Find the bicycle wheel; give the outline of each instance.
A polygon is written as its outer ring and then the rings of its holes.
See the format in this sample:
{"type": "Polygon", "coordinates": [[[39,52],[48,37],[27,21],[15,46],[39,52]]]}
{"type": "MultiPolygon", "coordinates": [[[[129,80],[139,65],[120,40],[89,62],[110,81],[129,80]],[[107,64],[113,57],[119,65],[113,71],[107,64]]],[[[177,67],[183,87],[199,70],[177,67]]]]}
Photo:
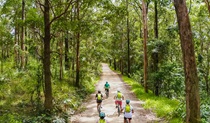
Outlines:
{"type": "Polygon", "coordinates": [[[120,116],[120,105],[118,103],[118,116],[120,116]]]}
{"type": "Polygon", "coordinates": [[[109,96],[109,93],[106,89],[106,98],[110,97],[109,96]]]}
{"type": "Polygon", "coordinates": [[[129,121],[127,117],[126,119],[126,123],[129,123],[129,121]]]}
{"type": "Polygon", "coordinates": [[[98,108],[98,112],[100,115],[101,109],[101,104],[99,104],[98,108]]]}

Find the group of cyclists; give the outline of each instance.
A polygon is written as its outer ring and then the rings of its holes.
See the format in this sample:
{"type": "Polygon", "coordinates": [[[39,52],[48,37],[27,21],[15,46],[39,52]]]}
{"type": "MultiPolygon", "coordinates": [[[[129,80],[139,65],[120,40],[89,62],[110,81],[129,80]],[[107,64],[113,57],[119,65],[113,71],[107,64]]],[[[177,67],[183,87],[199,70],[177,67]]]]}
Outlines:
{"type": "MultiPolygon", "coordinates": [[[[124,100],[124,96],[120,90],[118,88],[116,95],[114,97],[116,107],[117,109],[119,104],[120,108],[120,111],[123,112],[124,112],[124,123],[126,123],[127,119],[128,121],[128,123],[131,123],[132,117],[132,113],[134,113],[134,109],[133,108],[130,104],[130,100],[128,99],[126,99],[126,103],[123,107],[122,104],[122,100],[124,100]]],[[[101,91],[99,89],[98,92],[95,97],[96,99],[97,105],[97,109],[100,108],[103,99],[103,95],[101,91]]],[[[105,113],[103,112],[99,112],[99,115],[100,119],[96,122],[99,123],[108,123],[108,122],[105,118],[105,113]]],[[[109,93],[110,85],[106,80],[106,82],[104,86],[105,91],[109,93]]]]}

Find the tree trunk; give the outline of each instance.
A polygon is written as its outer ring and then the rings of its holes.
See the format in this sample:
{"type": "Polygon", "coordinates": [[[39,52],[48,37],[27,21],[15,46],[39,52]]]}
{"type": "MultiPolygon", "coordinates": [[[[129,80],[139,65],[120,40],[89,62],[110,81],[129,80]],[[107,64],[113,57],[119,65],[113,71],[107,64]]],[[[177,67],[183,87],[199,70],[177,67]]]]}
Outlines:
{"type": "Polygon", "coordinates": [[[186,101],[186,123],[200,123],[200,103],[198,78],[196,66],[196,62],[195,57],[193,40],[190,22],[186,5],[186,1],[184,0],[174,0],[174,4],[177,16],[178,21],[179,31],[181,43],[182,52],[183,56],[184,67],[185,77],[185,81],[186,101]]]}
{"type": "MultiPolygon", "coordinates": [[[[79,59],[80,55],[79,57],[80,53],[79,51],[80,45],[80,33],[79,28],[81,27],[78,27],[78,28],[77,32],[78,30],[77,35],[77,40],[76,55],[76,87],[79,87],[79,83],[80,69],[80,60],[79,59]]],[[[79,8],[79,5],[80,1],[78,0],[77,1],[77,19],[78,23],[80,19],[79,14],[80,16],[79,10],[80,12],[79,8]]]]}
{"type": "Polygon", "coordinates": [[[210,5],[208,0],[204,0],[207,6],[209,13],[210,16],[210,5]]]}
{"type": "Polygon", "coordinates": [[[45,91],[45,99],[44,106],[47,111],[51,112],[52,106],[53,106],[52,103],[52,87],[51,80],[50,63],[51,65],[50,60],[50,56],[51,58],[50,51],[50,42],[51,38],[50,33],[50,11],[49,0],[45,0],[44,9],[44,35],[45,33],[44,38],[44,57],[43,61],[44,73],[45,91]]]}
{"type": "MultiPolygon", "coordinates": [[[[157,5],[158,1],[156,0],[154,2],[155,7],[154,5],[155,9],[155,17],[154,21],[155,19],[154,26],[154,30],[155,38],[158,39],[158,12],[157,5]]],[[[154,63],[153,61],[154,65],[154,71],[152,72],[157,73],[158,73],[158,52],[154,52],[152,53],[153,57],[152,56],[154,63]]],[[[159,96],[159,85],[160,81],[157,77],[155,80],[155,87],[154,85],[155,91],[155,95],[158,96],[159,96]]]]}
{"type": "MultiPolygon", "coordinates": [[[[24,53],[25,49],[25,44],[24,46],[25,40],[25,29],[23,23],[21,26],[21,69],[24,69],[25,65],[25,51],[24,53]]],[[[25,0],[22,0],[22,22],[24,22],[25,18],[25,0]]]]}
{"type": "MultiPolygon", "coordinates": [[[[152,54],[153,64],[154,64],[153,68],[153,72],[156,73],[158,72],[158,52],[153,52],[152,54]]],[[[156,96],[159,96],[159,85],[160,81],[159,83],[160,80],[156,77],[154,85],[154,92],[156,96]]]]}
{"type": "Polygon", "coordinates": [[[116,58],[114,58],[114,70],[118,69],[117,68],[116,62],[116,58]]]}
{"type": "Polygon", "coordinates": [[[69,42],[67,34],[68,36],[68,32],[66,33],[65,42],[65,70],[69,70],[70,67],[69,62],[69,54],[68,56],[69,52],[69,42]]]}
{"type": "Polygon", "coordinates": [[[206,53],[207,52],[207,64],[205,77],[206,85],[206,91],[209,96],[209,80],[208,75],[209,77],[209,71],[210,65],[209,64],[210,60],[210,56],[208,54],[209,54],[209,50],[207,47],[206,51],[207,49],[206,53]]]}
{"type": "Polygon", "coordinates": [[[1,73],[3,73],[4,69],[3,70],[4,66],[3,68],[4,64],[3,66],[4,61],[3,63],[4,59],[4,55],[3,54],[4,52],[3,47],[2,45],[1,54],[1,73]]]}
{"type": "Polygon", "coordinates": [[[129,19],[129,15],[128,4],[128,0],[126,0],[127,12],[127,38],[128,52],[127,50],[128,56],[128,72],[127,70],[128,74],[128,77],[130,77],[130,71],[131,73],[130,68],[130,32],[129,19]]]}
{"type": "Polygon", "coordinates": [[[147,30],[147,14],[145,0],[143,0],[142,3],[142,7],[143,21],[143,31],[144,35],[143,33],[144,37],[144,43],[143,41],[144,45],[143,43],[144,47],[144,88],[146,93],[148,93],[148,87],[147,78],[148,74],[147,76],[148,69],[147,71],[148,67],[148,63],[147,52],[147,35],[148,37],[147,30]]]}
{"type": "Polygon", "coordinates": [[[154,1],[155,9],[155,16],[154,29],[155,38],[158,39],[158,16],[157,3],[158,3],[157,0],[154,1]]]}
{"type": "Polygon", "coordinates": [[[15,35],[14,40],[15,44],[14,51],[14,59],[15,67],[18,68],[19,61],[19,57],[18,53],[19,55],[18,44],[18,32],[17,28],[19,27],[15,26],[15,35]]]}
{"type": "MultiPolygon", "coordinates": [[[[60,71],[59,74],[60,72],[59,76],[61,77],[59,77],[61,81],[63,78],[63,40],[61,39],[59,43],[59,48],[60,46],[59,50],[60,48],[60,54],[59,52],[60,56],[60,71]]],[[[63,36],[62,35],[62,37],[63,37],[63,36]]]]}

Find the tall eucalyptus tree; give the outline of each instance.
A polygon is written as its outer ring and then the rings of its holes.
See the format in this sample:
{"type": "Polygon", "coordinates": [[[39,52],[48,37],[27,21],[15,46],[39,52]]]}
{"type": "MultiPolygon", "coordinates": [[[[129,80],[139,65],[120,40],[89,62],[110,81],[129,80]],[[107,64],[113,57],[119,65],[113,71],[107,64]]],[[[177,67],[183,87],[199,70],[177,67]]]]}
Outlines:
{"type": "MultiPolygon", "coordinates": [[[[209,71],[210,65],[209,64],[210,60],[209,51],[209,45],[210,45],[208,42],[206,50],[207,54],[207,64],[206,69],[207,67],[205,76],[206,86],[206,91],[208,95],[210,95],[210,91],[209,87],[210,89],[209,78],[209,71]]],[[[208,9],[209,16],[210,18],[210,4],[209,0],[204,0],[208,9]]]]}
{"type": "Polygon", "coordinates": [[[14,57],[15,57],[14,59],[15,67],[20,68],[21,64],[20,66],[21,61],[20,56],[20,44],[21,28],[21,24],[19,20],[21,20],[21,9],[19,8],[23,8],[21,6],[21,1],[19,0],[8,0],[6,1],[5,1],[3,5],[2,11],[1,15],[2,14],[6,17],[12,18],[10,19],[12,20],[11,25],[15,26],[14,27],[14,31],[15,39],[14,37],[15,42],[14,40],[15,45],[14,47],[15,53],[14,57]]]}
{"type": "Polygon", "coordinates": [[[194,48],[193,39],[188,11],[186,5],[186,0],[174,0],[174,4],[178,22],[180,39],[181,41],[181,45],[183,57],[184,67],[185,77],[185,81],[186,101],[186,123],[199,123],[201,122],[200,115],[200,103],[199,88],[198,84],[199,82],[197,73],[195,55],[194,48]]]}
{"type": "Polygon", "coordinates": [[[143,41],[144,47],[144,88],[146,93],[148,93],[148,85],[147,81],[148,77],[147,79],[148,75],[148,65],[147,50],[147,39],[148,35],[147,20],[147,11],[146,0],[142,0],[142,12],[143,20],[142,18],[143,22],[143,31],[144,43],[143,41]]]}
{"type": "Polygon", "coordinates": [[[24,55],[25,51],[25,28],[24,24],[25,20],[25,0],[22,0],[22,18],[21,33],[21,45],[20,43],[21,47],[21,63],[20,68],[23,69],[24,69],[25,65],[25,53],[24,55]]]}
{"type": "MultiPolygon", "coordinates": [[[[54,12],[54,11],[51,5],[53,5],[51,0],[45,0],[43,4],[42,1],[37,0],[36,2],[40,5],[40,9],[43,11],[44,17],[44,51],[43,64],[44,74],[45,92],[45,100],[44,105],[45,109],[51,113],[53,107],[52,98],[53,100],[52,91],[51,73],[50,69],[51,61],[51,45],[50,47],[51,39],[51,26],[53,22],[62,16],[67,12],[69,8],[72,3],[72,0],[68,1],[64,7],[63,11],[60,13],[56,15],[54,15],[52,19],[51,18],[50,19],[51,15],[50,11],[54,12]]],[[[54,14],[56,13],[52,13],[54,14]]]]}
{"type": "Polygon", "coordinates": [[[76,43],[77,41],[76,46],[76,86],[79,87],[79,83],[80,71],[80,58],[79,60],[80,56],[80,22],[79,24],[80,18],[80,0],[77,0],[76,5],[76,16],[78,23],[78,28],[76,34],[76,41],[77,39],[76,43]]]}
{"type": "MultiPolygon", "coordinates": [[[[153,38],[158,39],[159,34],[158,31],[158,10],[157,6],[158,4],[158,0],[154,0],[154,12],[155,10],[154,16],[155,14],[154,19],[154,35],[155,37],[153,38]]],[[[152,53],[152,57],[154,62],[153,61],[154,65],[154,72],[157,73],[158,71],[158,51],[154,50],[152,53]]],[[[160,83],[159,85],[160,81],[159,83],[160,80],[157,78],[154,83],[155,83],[154,86],[154,91],[156,96],[160,95],[159,94],[159,87],[160,83]]]]}
{"type": "Polygon", "coordinates": [[[130,24],[129,19],[129,0],[126,0],[126,5],[127,15],[127,19],[126,17],[127,21],[127,47],[128,45],[127,50],[128,48],[127,53],[128,59],[127,57],[128,61],[127,59],[128,65],[127,67],[129,67],[126,69],[128,69],[127,73],[128,71],[128,76],[130,77],[131,70],[130,69],[131,66],[130,61],[130,26],[129,22],[130,24]]]}

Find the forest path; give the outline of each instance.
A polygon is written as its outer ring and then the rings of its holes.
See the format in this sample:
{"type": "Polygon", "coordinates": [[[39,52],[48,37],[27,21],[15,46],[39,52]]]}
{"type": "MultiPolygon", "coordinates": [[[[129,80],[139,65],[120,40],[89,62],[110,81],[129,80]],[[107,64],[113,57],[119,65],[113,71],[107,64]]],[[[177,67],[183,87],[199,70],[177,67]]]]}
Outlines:
{"type": "Polygon", "coordinates": [[[86,110],[79,114],[77,114],[71,117],[71,123],[95,123],[99,119],[97,110],[96,106],[95,95],[99,89],[100,90],[101,90],[105,98],[105,96],[104,85],[107,80],[111,86],[110,91],[110,95],[108,99],[104,99],[102,103],[102,112],[105,112],[106,116],[106,118],[109,122],[110,123],[123,123],[123,114],[121,114],[118,118],[117,114],[117,110],[114,103],[114,98],[113,98],[117,91],[117,89],[120,89],[123,94],[125,98],[124,102],[123,100],[123,106],[125,103],[126,98],[131,100],[131,104],[134,108],[134,112],[133,116],[132,123],[154,123],[161,122],[160,119],[155,116],[155,114],[148,110],[142,109],[144,108],[140,105],[144,103],[144,102],[136,98],[136,96],[131,92],[130,88],[127,84],[123,82],[119,74],[118,74],[114,72],[109,68],[107,64],[102,64],[102,74],[99,82],[97,83],[96,87],[96,91],[93,95],[92,93],[91,96],[87,102],[84,102],[83,106],[85,106],[86,110]]]}

